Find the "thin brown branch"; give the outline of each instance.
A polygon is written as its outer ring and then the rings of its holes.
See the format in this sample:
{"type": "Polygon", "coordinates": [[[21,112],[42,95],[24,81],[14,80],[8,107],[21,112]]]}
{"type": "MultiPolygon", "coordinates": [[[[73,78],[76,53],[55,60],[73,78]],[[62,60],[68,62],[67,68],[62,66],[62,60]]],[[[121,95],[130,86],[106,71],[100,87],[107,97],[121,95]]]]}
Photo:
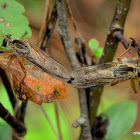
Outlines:
{"type": "Polygon", "coordinates": [[[126,49],[128,49],[130,44],[130,41],[128,41],[124,38],[123,34],[119,31],[113,33],[113,37],[122,43],[126,49]]]}
{"type": "MultiPolygon", "coordinates": [[[[16,115],[20,117],[18,118],[17,118],[13,116],[9,116],[9,120],[7,121],[8,120],[4,120],[8,123],[10,123],[10,118],[12,119],[13,117],[13,120],[16,120],[13,122],[12,121],[11,119],[11,127],[13,128],[15,127],[13,126],[20,127],[13,123],[15,123],[17,123],[17,120],[19,124],[22,123],[24,124],[24,119],[25,115],[25,108],[22,106],[20,109],[16,98],[14,95],[14,93],[12,89],[11,84],[9,80],[9,78],[6,72],[6,71],[1,68],[0,69],[0,74],[3,82],[8,93],[9,97],[10,100],[14,111],[16,115]],[[16,110],[21,110],[17,112],[16,110]]],[[[26,131],[24,133],[22,136],[19,135],[21,135],[20,133],[22,132],[15,130],[16,131],[12,131],[12,129],[11,129],[13,137],[14,140],[16,140],[20,139],[20,137],[23,137],[26,133],[26,131]]],[[[23,126],[21,126],[21,128],[22,129],[24,129],[23,126]]],[[[20,129],[19,127],[14,129],[20,129]]],[[[26,129],[25,124],[24,126],[25,128],[26,129]]]]}
{"type": "Polygon", "coordinates": [[[14,97],[14,93],[12,89],[11,84],[5,70],[3,70],[0,66],[0,75],[4,84],[9,96],[9,98],[11,102],[13,109],[15,108],[17,101],[15,95],[14,97]]]}
{"type": "MultiPolygon", "coordinates": [[[[118,43],[118,41],[114,39],[112,43],[112,33],[116,32],[117,31],[121,31],[119,32],[123,33],[124,24],[126,19],[127,13],[128,13],[131,1],[132,0],[118,0],[116,7],[115,13],[110,27],[108,33],[108,34],[104,48],[103,54],[101,58],[99,63],[104,63],[112,61],[116,52],[117,47],[118,43]]],[[[100,102],[100,98],[102,94],[103,86],[98,86],[100,87],[92,88],[91,87],[92,95],[90,97],[90,120],[91,126],[93,126],[97,112],[98,107],[100,102]]]]}
{"type": "Polygon", "coordinates": [[[40,48],[43,38],[44,38],[47,25],[47,19],[49,15],[48,14],[49,8],[49,4],[50,0],[46,0],[44,14],[43,19],[39,33],[37,43],[36,41],[36,45],[40,48]]]}
{"type": "Polygon", "coordinates": [[[54,133],[58,140],[61,140],[54,126],[47,113],[43,106],[44,105],[40,105],[40,107],[45,117],[49,123],[54,133]]]}
{"type": "Polygon", "coordinates": [[[85,41],[82,36],[78,30],[76,25],[74,19],[71,9],[69,2],[69,0],[66,0],[66,3],[68,11],[71,21],[73,25],[73,27],[76,33],[75,42],[77,46],[76,49],[77,47],[76,53],[78,60],[82,65],[87,65],[87,56],[88,58],[86,51],[86,45],[85,41]]]}
{"type": "Polygon", "coordinates": [[[61,39],[62,42],[64,46],[65,51],[71,66],[72,66],[72,70],[73,69],[80,67],[80,65],[79,64],[76,56],[75,53],[72,42],[70,38],[70,37],[67,25],[67,19],[65,11],[64,2],[63,0],[59,1],[60,0],[57,0],[56,3],[57,12],[59,21],[59,25],[58,29],[61,39]]]}
{"type": "MultiPolygon", "coordinates": [[[[80,67],[79,62],[78,64],[78,60],[75,53],[72,42],[70,38],[70,37],[67,24],[67,19],[65,10],[64,1],[62,0],[57,0],[56,3],[57,12],[59,21],[59,29],[58,29],[61,39],[62,42],[64,46],[65,51],[69,61],[72,68],[73,69],[78,68],[76,67],[80,67]]],[[[86,93],[84,89],[78,89],[79,95],[80,104],[81,118],[84,118],[86,121],[86,123],[80,127],[82,128],[81,133],[80,140],[81,138],[81,140],[86,138],[88,140],[92,140],[91,132],[90,127],[88,116],[88,110],[87,106],[86,93]]]]}
{"type": "Polygon", "coordinates": [[[48,21],[46,27],[47,25],[46,29],[45,33],[46,32],[44,37],[43,38],[40,48],[45,51],[46,51],[47,48],[50,42],[56,23],[57,19],[57,17],[56,4],[54,4],[54,7],[53,7],[51,15],[49,20],[48,21]]]}
{"type": "Polygon", "coordinates": [[[24,121],[26,110],[27,104],[28,102],[24,103],[22,103],[20,108],[18,108],[18,110],[16,112],[16,118],[20,121],[24,123],[24,121]]]}
{"type": "Polygon", "coordinates": [[[81,118],[81,116],[79,119],[74,122],[73,122],[72,126],[75,128],[76,128],[85,124],[86,122],[85,118],[81,118]]]}
{"type": "Polygon", "coordinates": [[[4,107],[0,102],[0,117],[4,119],[2,120],[5,120],[14,130],[17,138],[18,137],[22,137],[26,134],[26,130],[27,131],[25,126],[22,122],[18,121],[15,117],[12,116],[8,110],[4,108],[4,107]]]}
{"type": "Polygon", "coordinates": [[[61,127],[60,122],[59,113],[58,106],[59,104],[57,100],[55,100],[54,103],[55,111],[57,123],[58,130],[59,132],[60,140],[63,140],[61,130],[61,129],[60,125],[61,127]]]}

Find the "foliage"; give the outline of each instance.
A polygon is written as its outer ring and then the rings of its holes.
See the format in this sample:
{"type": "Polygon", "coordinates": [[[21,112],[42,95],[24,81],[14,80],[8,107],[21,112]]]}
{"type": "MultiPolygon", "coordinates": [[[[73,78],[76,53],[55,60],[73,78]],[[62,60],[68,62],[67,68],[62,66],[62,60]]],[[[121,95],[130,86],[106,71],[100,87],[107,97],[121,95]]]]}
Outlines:
{"type": "MultiPolygon", "coordinates": [[[[57,139],[50,125],[43,114],[42,113],[39,106],[35,104],[30,102],[27,109],[26,123],[28,130],[28,132],[26,136],[25,135],[25,140],[35,140],[40,139],[53,140],[57,140],[57,139]]],[[[61,129],[62,135],[64,140],[72,140],[72,136],[71,135],[69,126],[64,113],[60,106],[58,106],[59,112],[59,117],[61,129]]],[[[48,115],[54,126],[58,133],[57,127],[56,116],[55,114],[54,103],[50,103],[48,104],[43,104],[43,105],[45,108],[48,115]]]]}
{"type": "Polygon", "coordinates": [[[103,51],[103,47],[99,47],[99,42],[95,39],[93,38],[89,40],[88,44],[91,51],[92,51],[96,58],[100,58],[102,55],[103,51]]]}
{"type": "Polygon", "coordinates": [[[136,119],[137,113],[137,106],[136,102],[132,101],[124,101],[113,105],[106,111],[105,112],[106,114],[109,118],[109,124],[107,133],[106,138],[106,140],[111,139],[118,139],[129,131],[133,125],[136,119]]]}
{"type": "MultiPolygon", "coordinates": [[[[12,34],[14,38],[18,38],[22,37],[22,36],[26,31],[28,32],[27,36],[30,37],[31,35],[31,29],[29,28],[29,24],[28,20],[23,14],[25,11],[24,7],[20,4],[17,2],[13,0],[1,0],[0,3],[1,6],[0,7],[1,14],[0,15],[0,29],[1,29],[0,33],[3,34],[12,34]]],[[[0,38],[0,42],[2,42],[2,38],[0,38]]]]}

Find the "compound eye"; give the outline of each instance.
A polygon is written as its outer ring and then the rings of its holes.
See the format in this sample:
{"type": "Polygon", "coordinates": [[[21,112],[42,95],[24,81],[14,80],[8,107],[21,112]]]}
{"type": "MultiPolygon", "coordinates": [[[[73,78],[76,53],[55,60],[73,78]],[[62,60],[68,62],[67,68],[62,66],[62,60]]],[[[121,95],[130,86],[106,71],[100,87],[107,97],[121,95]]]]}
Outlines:
{"type": "Polygon", "coordinates": [[[6,47],[7,45],[7,39],[4,39],[3,42],[2,46],[6,47]]]}
{"type": "Polygon", "coordinates": [[[24,50],[24,46],[20,44],[16,44],[16,48],[19,50],[24,50]]]}
{"type": "Polygon", "coordinates": [[[7,42],[11,40],[9,39],[12,39],[12,35],[11,34],[7,34],[9,35],[6,35],[5,40],[4,38],[2,46],[7,47],[7,42]]]}
{"type": "Polygon", "coordinates": [[[10,39],[12,38],[12,35],[10,34],[9,33],[6,37],[10,39]]]}

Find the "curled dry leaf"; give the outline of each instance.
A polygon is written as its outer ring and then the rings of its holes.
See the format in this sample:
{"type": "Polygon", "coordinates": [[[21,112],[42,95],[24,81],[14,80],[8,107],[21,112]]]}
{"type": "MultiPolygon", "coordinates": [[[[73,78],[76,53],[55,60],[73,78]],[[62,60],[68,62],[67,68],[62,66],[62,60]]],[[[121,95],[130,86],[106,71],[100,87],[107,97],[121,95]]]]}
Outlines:
{"type": "MultiPolygon", "coordinates": [[[[22,61],[25,67],[27,74],[22,86],[22,101],[25,102],[28,100],[30,100],[38,104],[40,104],[44,102],[47,103],[51,102],[55,99],[62,99],[66,97],[67,95],[65,87],[63,82],[55,79],[43,71],[31,64],[25,59],[23,57],[22,61]]],[[[8,74],[9,73],[11,81],[12,81],[11,83],[16,96],[19,97],[20,85],[24,76],[23,70],[22,70],[20,66],[17,58],[16,57],[7,69],[8,74]]],[[[0,64],[2,68],[4,68],[8,62],[10,58],[2,56],[0,58],[0,64]]]]}

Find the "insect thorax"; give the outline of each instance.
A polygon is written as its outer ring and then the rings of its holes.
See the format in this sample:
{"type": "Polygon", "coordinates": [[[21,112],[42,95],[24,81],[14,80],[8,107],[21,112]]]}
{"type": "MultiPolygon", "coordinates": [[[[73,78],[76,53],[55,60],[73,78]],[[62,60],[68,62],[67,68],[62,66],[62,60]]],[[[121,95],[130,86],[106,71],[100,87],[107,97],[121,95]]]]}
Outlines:
{"type": "Polygon", "coordinates": [[[125,64],[122,64],[120,65],[114,69],[114,75],[116,78],[120,78],[129,79],[129,78],[137,76],[137,72],[138,73],[136,68],[132,66],[129,66],[125,64]]]}
{"type": "MultiPolygon", "coordinates": [[[[10,49],[15,53],[20,54],[29,54],[30,52],[30,45],[28,44],[29,43],[22,40],[14,39],[16,40],[12,40],[14,41],[10,44],[9,45],[10,49]]],[[[7,45],[8,45],[8,44],[7,43],[7,45]]]]}

